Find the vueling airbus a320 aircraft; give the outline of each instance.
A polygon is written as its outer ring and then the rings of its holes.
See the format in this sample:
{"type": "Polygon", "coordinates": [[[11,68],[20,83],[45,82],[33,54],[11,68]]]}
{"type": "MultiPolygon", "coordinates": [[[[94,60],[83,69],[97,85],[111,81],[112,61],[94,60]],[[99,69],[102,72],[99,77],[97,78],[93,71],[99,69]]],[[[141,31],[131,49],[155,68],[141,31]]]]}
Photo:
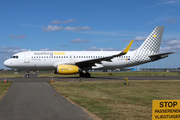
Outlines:
{"type": "MultiPolygon", "coordinates": [[[[131,41],[124,51],[32,51],[22,52],[15,54],[9,59],[4,62],[4,65],[11,68],[20,69],[25,69],[29,70],[38,69],[51,69],[55,71],[55,74],[74,74],[79,73],[80,77],[90,77],[90,73],[88,72],[89,70],[104,69],[111,69],[129,67],[146,63],[158,60],[164,58],[168,57],[168,54],[172,54],[174,52],[163,53],[159,53],[159,50],[161,42],[164,26],[157,26],[147,38],[139,48],[133,51],[129,51],[130,48],[133,42],[134,41],[131,41]]],[[[26,77],[29,77],[29,74],[27,74],[26,77]]]]}

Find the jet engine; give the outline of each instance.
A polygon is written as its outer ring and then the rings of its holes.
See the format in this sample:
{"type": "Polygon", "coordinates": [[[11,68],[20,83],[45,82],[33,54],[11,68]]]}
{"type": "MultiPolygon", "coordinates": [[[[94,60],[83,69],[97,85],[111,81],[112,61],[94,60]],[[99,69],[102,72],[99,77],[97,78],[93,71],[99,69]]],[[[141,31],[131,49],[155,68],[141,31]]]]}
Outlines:
{"type": "Polygon", "coordinates": [[[64,75],[70,74],[74,74],[78,73],[82,71],[78,66],[72,65],[58,65],[54,73],[57,74],[66,74],[64,75]]]}

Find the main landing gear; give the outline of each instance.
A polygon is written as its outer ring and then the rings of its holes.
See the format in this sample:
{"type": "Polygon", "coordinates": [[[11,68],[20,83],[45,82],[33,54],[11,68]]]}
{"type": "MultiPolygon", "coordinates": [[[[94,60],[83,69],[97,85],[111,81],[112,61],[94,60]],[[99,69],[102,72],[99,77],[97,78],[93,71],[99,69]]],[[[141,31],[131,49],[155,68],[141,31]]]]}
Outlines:
{"type": "Polygon", "coordinates": [[[86,72],[87,73],[80,72],[82,73],[79,73],[80,78],[81,77],[90,78],[91,77],[90,73],[86,72]]]}

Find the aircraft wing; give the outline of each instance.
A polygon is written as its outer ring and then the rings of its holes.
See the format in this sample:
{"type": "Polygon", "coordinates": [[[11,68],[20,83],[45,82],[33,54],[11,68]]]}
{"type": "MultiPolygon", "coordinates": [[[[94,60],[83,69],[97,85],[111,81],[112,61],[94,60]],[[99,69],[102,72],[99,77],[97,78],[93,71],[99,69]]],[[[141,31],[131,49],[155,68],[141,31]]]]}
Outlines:
{"type": "Polygon", "coordinates": [[[91,59],[80,61],[75,62],[76,65],[80,67],[90,67],[94,65],[96,64],[94,63],[98,63],[101,64],[102,61],[106,61],[111,62],[111,58],[112,59],[115,57],[121,56],[126,54],[129,50],[133,42],[133,40],[132,40],[125,49],[125,50],[121,52],[118,54],[113,55],[99,58],[91,59]]]}
{"type": "Polygon", "coordinates": [[[176,52],[169,52],[167,53],[162,53],[154,55],[149,56],[153,61],[158,60],[163,58],[168,57],[169,54],[172,54],[176,52]]]}

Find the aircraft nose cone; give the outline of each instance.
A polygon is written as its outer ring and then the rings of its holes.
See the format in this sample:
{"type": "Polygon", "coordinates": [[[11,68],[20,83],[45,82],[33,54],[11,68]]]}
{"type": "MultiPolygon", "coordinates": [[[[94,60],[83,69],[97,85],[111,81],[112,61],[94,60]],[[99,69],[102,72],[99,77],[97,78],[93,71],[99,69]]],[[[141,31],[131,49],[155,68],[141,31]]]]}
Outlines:
{"type": "Polygon", "coordinates": [[[9,60],[6,60],[4,63],[5,66],[8,67],[9,67],[10,63],[9,60]]]}

